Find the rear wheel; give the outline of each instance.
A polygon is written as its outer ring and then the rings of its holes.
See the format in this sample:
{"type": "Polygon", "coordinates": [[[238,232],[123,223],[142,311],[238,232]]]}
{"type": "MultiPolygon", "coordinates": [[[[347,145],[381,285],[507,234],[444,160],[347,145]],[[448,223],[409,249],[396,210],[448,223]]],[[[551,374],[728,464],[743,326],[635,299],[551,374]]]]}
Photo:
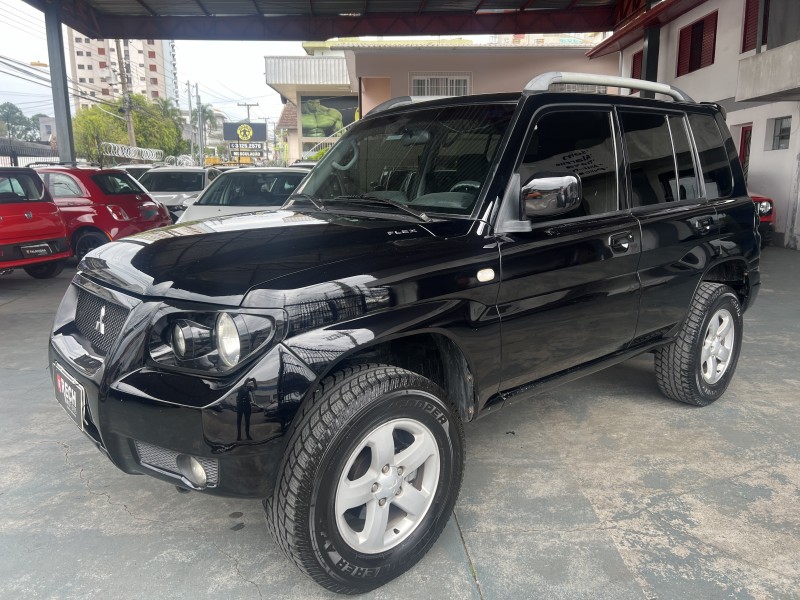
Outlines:
{"type": "Polygon", "coordinates": [[[55,277],[63,271],[65,264],[64,259],[55,261],[40,263],[24,267],[27,274],[36,279],[47,279],[55,277]]]}
{"type": "Polygon", "coordinates": [[[298,413],[279,472],[274,496],[265,503],[269,525],[276,542],[294,563],[323,587],[341,593],[364,593],[388,582],[414,565],[433,545],[449,519],[461,485],[464,457],[463,427],[455,411],[444,401],[442,389],[418,374],[390,366],[364,365],[339,372],[325,380],[308,407],[298,413]]]}
{"type": "Polygon", "coordinates": [[[719,398],[725,391],[733,376],[739,356],[743,331],[741,306],[735,292],[727,285],[702,281],[694,297],[688,314],[676,339],[670,344],[655,351],[655,368],[658,385],[663,393],[669,397],[682,402],[704,407],[719,398]]]}
{"type": "Polygon", "coordinates": [[[109,241],[105,235],[96,231],[88,231],[79,234],[74,243],[74,251],[76,256],[80,261],[89,252],[103,245],[109,241]]]}

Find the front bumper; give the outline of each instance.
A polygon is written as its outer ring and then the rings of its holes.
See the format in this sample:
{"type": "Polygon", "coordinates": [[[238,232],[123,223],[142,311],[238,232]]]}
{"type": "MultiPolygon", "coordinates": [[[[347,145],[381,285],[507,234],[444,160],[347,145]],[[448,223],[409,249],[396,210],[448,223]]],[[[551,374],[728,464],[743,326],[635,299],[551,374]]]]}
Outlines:
{"type": "Polygon", "coordinates": [[[119,468],[127,473],[145,474],[181,486],[223,496],[263,498],[271,494],[291,419],[313,374],[282,346],[278,345],[230,381],[208,380],[195,376],[156,371],[144,359],[144,341],[148,332],[149,315],[159,303],[138,300],[94,285],[79,274],[66,294],[57,314],[49,350],[51,370],[56,362],[85,390],[85,407],[82,428],[87,437],[119,468]],[[118,338],[105,352],[81,334],[75,316],[79,295],[88,293],[104,302],[124,306],[129,312],[118,338]],[[179,466],[181,456],[193,458],[203,465],[209,477],[206,485],[196,485],[185,477],[179,466]],[[287,370],[287,362],[296,376],[294,392],[282,386],[278,377],[287,370]],[[252,396],[241,393],[253,379],[257,386],[252,396]]]}

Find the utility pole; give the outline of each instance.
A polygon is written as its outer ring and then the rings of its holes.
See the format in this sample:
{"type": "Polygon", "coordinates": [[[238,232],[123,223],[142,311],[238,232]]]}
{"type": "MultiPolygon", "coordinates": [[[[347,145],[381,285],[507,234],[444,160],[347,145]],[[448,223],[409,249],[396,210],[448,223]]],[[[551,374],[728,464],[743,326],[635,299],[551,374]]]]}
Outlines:
{"type": "Polygon", "coordinates": [[[204,135],[203,110],[199,92],[199,88],[198,84],[195,84],[195,90],[197,107],[198,117],[198,129],[199,145],[200,167],[205,166],[205,144],[204,135]]]}
{"type": "Polygon", "coordinates": [[[260,105],[257,103],[248,103],[244,102],[246,103],[238,103],[237,106],[241,106],[246,107],[247,113],[247,121],[249,124],[250,120],[250,107],[256,106],[260,105]]]}
{"type": "Polygon", "coordinates": [[[192,104],[191,85],[189,81],[186,82],[187,88],[187,92],[189,112],[189,118],[188,120],[190,128],[190,156],[194,157],[194,126],[191,113],[192,111],[192,104]]]}
{"type": "Polygon", "coordinates": [[[115,39],[119,71],[120,71],[120,79],[123,95],[123,110],[125,115],[130,147],[136,147],[136,142],[133,119],[132,118],[132,103],[128,87],[128,68],[121,49],[120,39],[115,39]]]}

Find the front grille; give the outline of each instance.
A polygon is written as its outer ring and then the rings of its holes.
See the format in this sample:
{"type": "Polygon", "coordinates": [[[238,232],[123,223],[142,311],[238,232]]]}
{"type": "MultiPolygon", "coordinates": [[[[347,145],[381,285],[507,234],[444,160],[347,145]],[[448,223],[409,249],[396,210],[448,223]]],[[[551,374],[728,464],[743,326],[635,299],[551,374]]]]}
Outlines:
{"type": "MultiPolygon", "coordinates": [[[[165,471],[177,477],[181,477],[177,464],[178,453],[174,451],[156,446],[142,441],[134,440],[135,447],[139,458],[140,464],[157,469],[161,471],[165,471]]],[[[199,457],[193,457],[202,465],[206,473],[208,483],[206,487],[217,487],[218,475],[219,468],[217,460],[199,457]]]]}
{"type": "Polygon", "coordinates": [[[76,326],[81,335],[89,341],[94,349],[102,356],[106,355],[121,332],[129,313],[127,308],[103,299],[79,287],[75,320],[76,326]]]}

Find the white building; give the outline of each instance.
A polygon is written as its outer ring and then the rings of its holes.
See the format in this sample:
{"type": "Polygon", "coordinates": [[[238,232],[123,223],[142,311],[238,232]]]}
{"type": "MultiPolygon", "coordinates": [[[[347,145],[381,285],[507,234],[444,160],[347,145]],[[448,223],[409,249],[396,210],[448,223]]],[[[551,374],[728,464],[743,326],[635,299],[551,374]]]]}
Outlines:
{"type": "Polygon", "coordinates": [[[727,112],[727,121],[747,175],[748,189],[773,198],[776,212],[776,229],[775,244],[798,248],[800,232],[800,163],[800,34],[800,3],[796,0],[760,0],[764,7],[762,46],[757,51],[759,0],[710,0],[682,4],[693,8],[684,11],[676,0],[664,0],[619,29],[589,53],[593,58],[621,51],[620,72],[622,76],[641,78],[644,39],[646,28],[660,28],[657,80],[675,85],[698,101],[719,103],[727,112]]]}
{"type": "Polygon", "coordinates": [[[127,84],[131,93],[144,95],[152,101],[161,98],[171,98],[177,107],[179,91],[174,41],[154,40],[118,40],[123,56],[121,61],[117,55],[117,39],[91,39],[72,29],[66,29],[73,107],[75,113],[94,104],[98,100],[115,100],[122,95],[121,77],[123,68],[127,68],[127,84]]]}

